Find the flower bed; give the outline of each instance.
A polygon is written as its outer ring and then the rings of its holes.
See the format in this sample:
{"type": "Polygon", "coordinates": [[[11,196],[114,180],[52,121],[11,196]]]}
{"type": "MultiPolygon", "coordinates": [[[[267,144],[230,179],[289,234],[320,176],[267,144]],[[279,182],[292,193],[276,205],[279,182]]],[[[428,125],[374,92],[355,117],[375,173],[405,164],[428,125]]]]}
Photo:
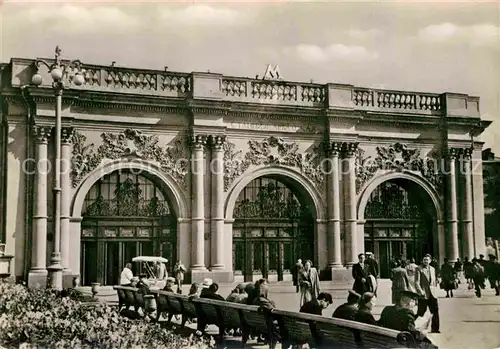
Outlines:
{"type": "Polygon", "coordinates": [[[88,304],[72,297],[62,297],[59,293],[49,290],[29,289],[22,285],[16,285],[0,282],[0,346],[11,348],[16,348],[23,344],[32,348],[76,348],[159,348],[163,349],[198,348],[210,348],[212,344],[200,338],[192,336],[188,338],[182,337],[162,327],[158,324],[140,320],[131,320],[119,315],[118,310],[103,303],[88,304]]]}

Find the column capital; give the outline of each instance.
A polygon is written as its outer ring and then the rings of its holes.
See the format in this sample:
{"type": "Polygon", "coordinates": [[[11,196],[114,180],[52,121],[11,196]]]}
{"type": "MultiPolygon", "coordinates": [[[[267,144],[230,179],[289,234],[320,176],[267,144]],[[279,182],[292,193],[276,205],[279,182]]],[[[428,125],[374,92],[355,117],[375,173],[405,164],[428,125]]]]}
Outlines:
{"type": "Polygon", "coordinates": [[[67,145],[72,143],[72,139],[74,132],[74,128],[72,127],[63,127],[61,130],[61,141],[63,145],[67,145]]]}
{"type": "Polygon", "coordinates": [[[191,144],[194,150],[203,150],[207,143],[207,139],[208,139],[207,135],[202,135],[198,134],[200,135],[192,135],[191,138],[191,144]]]}
{"type": "Polygon", "coordinates": [[[53,127],[47,126],[41,126],[35,125],[33,128],[33,133],[36,139],[36,142],[40,144],[47,144],[51,134],[52,128],[53,127]]]}
{"type": "Polygon", "coordinates": [[[463,148],[462,150],[461,148],[461,153],[462,157],[466,160],[470,160],[472,155],[472,148],[463,148]]]}
{"type": "Polygon", "coordinates": [[[342,149],[342,142],[336,142],[336,141],[330,143],[327,150],[329,156],[337,156],[341,153],[342,149]]]}
{"type": "Polygon", "coordinates": [[[459,148],[448,148],[445,152],[445,157],[450,160],[455,160],[460,153],[461,153],[461,149],[459,148]]]}
{"type": "Polygon", "coordinates": [[[359,143],[355,142],[345,142],[343,143],[342,144],[342,151],[345,157],[352,157],[356,154],[358,147],[359,143]]]}
{"type": "Polygon", "coordinates": [[[225,135],[211,135],[210,138],[210,144],[213,150],[216,151],[223,151],[223,147],[226,142],[227,138],[225,135]]]}

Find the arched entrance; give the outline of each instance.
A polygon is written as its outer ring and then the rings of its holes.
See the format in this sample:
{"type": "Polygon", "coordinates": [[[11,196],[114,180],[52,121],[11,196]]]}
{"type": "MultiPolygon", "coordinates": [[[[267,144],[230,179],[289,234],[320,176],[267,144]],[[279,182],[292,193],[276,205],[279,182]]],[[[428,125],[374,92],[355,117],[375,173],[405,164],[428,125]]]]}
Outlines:
{"type": "Polygon", "coordinates": [[[252,180],[240,193],[235,204],[233,214],[234,219],[233,228],[233,269],[236,275],[243,274],[245,281],[252,281],[255,275],[261,275],[271,280],[281,280],[290,278],[292,268],[298,258],[315,260],[314,255],[315,218],[314,205],[309,197],[296,190],[292,182],[281,177],[263,176],[252,180]]]}
{"type": "MultiPolygon", "coordinates": [[[[121,270],[133,257],[141,255],[162,256],[171,261],[176,261],[177,239],[177,218],[168,197],[158,184],[156,178],[143,171],[135,171],[131,169],[120,169],[107,174],[94,183],[86,195],[82,209],[81,238],[81,266],[82,283],[87,284],[97,281],[104,285],[113,285],[118,283],[121,270]]],[[[134,270],[134,275],[143,271],[134,270]]]]}
{"type": "Polygon", "coordinates": [[[379,184],[371,193],[367,201],[364,211],[365,225],[364,224],[365,250],[373,252],[380,265],[380,273],[382,278],[390,277],[391,260],[402,257],[408,260],[413,259],[418,263],[427,252],[435,257],[438,252],[437,235],[437,216],[436,209],[430,196],[419,184],[404,178],[393,178],[379,184]]]}

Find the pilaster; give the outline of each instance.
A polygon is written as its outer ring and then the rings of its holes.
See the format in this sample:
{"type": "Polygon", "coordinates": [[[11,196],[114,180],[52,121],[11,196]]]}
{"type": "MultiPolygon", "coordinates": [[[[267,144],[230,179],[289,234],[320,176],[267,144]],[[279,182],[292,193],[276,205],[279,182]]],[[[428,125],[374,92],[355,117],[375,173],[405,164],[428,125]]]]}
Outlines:
{"type": "Polygon", "coordinates": [[[45,287],[47,280],[47,221],[48,217],[47,212],[47,194],[48,176],[50,169],[48,155],[48,139],[50,138],[51,128],[44,126],[35,126],[33,130],[36,142],[36,163],[35,186],[35,202],[33,222],[34,226],[33,232],[32,251],[32,264],[28,276],[28,287],[45,287]]]}
{"type": "Polygon", "coordinates": [[[206,271],[205,262],[205,242],[204,238],[205,232],[205,212],[204,189],[204,174],[205,170],[204,161],[204,153],[207,142],[207,135],[193,135],[191,144],[192,146],[192,160],[191,164],[192,184],[192,242],[191,246],[192,250],[191,270],[206,271]]]}
{"type": "Polygon", "coordinates": [[[70,230],[70,211],[71,189],[71,167],[72,145],[72,138],[74,130],[72,127],[63,127],[61,135],[61,249],[61,261],[63,268],[63,287],[70,287],[72,280],[72,272],[70,268],[69,258],[70,252],[70,241],[71,237],[70,230]]]}
{"type": "Polygon", "coordinates": [[[346,247],[346,264],[351,265],[356,263],[358,254],[361,246],[358,246],[357,231],[357,222],[356,201],[357,203],[356,190],[355,155],[358,147],[358,143],[342,143],[342,151],[344,160],[344,178],[345,176],[343,191],[344,189],[345,207],[345,230],[346,234],[345,239],[346,247]]]}
{"type": "Polygon", "coordinates": [[[463,235],[463,255],[472,258],[475,256],[474,245],[473,215],[472,183],[471,162],[472,149],[466,148],[461,151],[461,172],[463,175],[463,192],[462,221],[461,219],[463,235]]]}
{"type": "Polygon", "coordinates": [[[446,236],[447,240],[447,256],[450,262],[456,261],[459,256],[458,229],[457,206],[457,191],[456,168],[456,159],[460,152],[460,149],[454,148],[450,148],[446,154],[448,167],[447,174],[448,179],[447,182],[447,211],[446,209],[447,217],[447,232],[446,236]]]}
{"type": "Polygon", "coordinates": [[[211,220],[211,270],[224,270],[224,250],[223,246],[224,232],[224,158],[223,146],[227,137],[220,135],[210,137],[210,142],[212,154],[211,163],[209,167],[211,172],[212,183],[211,220]]]}
{"type": "Polygon", "coordinates": [[[327,236],[328,254],[328,267],[333,268],[337,268],[342,267],[341,254],[341,241],[340,218],[340,187],[339,183],[340,179],[339,162],[339,155],[342,148],[342,144],[338,142],[332,142],[328,148],[328,158],[330,165],[328,176],[327,187],[328,224],[327,236]]]}

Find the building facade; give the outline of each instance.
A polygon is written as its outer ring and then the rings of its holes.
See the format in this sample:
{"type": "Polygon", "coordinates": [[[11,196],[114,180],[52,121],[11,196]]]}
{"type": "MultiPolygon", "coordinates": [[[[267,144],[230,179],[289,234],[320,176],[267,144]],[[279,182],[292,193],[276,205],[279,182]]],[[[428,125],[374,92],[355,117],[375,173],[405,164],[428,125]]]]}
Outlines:
{"type": "MultiPolygon", "coordinates": [[[[480,118],[478,97],[447,93],[438,94],[368,89],[350,85],[301,83],[279,80],[232,77],[211,73],[182,73],[83,64],[84,84],[78,87],[70,84],[76,71],[71,69],[63,76],[69,88],[64,92],[62,104],[61,245],[62,263],[66,276],[81,275],[84,283],[117,284],[121,268],[136,255],[161,255],[171,261],[170,269],[178,259],[188,266],[191,280],[210,277],[220,282],[254,279],[263,276],[271,281],[290,280],[292,268],[298,258],[312,260],[325,278],[350,278],[349,267],[357,261],[358,252],[373,251],[380,262],[383,276],[387,276],[390,258],[401,256],[419,259],[428,252],[440,260],[476,255],[485,251],[483,189],[481,153],[483,144],[476,139],[490,123],[480,118]]],[[[52,223],[52,173],[54,162],[54,97],[48,70],[40,69],[44,84],[38,87],[28,87],[35,71],[34,59],[14,59],[2,66],[1,83],[2,122],[1,231],[7,254],[14,255],[11,272],[31,285],[44,283],[53,243],[52,223]]]]}

